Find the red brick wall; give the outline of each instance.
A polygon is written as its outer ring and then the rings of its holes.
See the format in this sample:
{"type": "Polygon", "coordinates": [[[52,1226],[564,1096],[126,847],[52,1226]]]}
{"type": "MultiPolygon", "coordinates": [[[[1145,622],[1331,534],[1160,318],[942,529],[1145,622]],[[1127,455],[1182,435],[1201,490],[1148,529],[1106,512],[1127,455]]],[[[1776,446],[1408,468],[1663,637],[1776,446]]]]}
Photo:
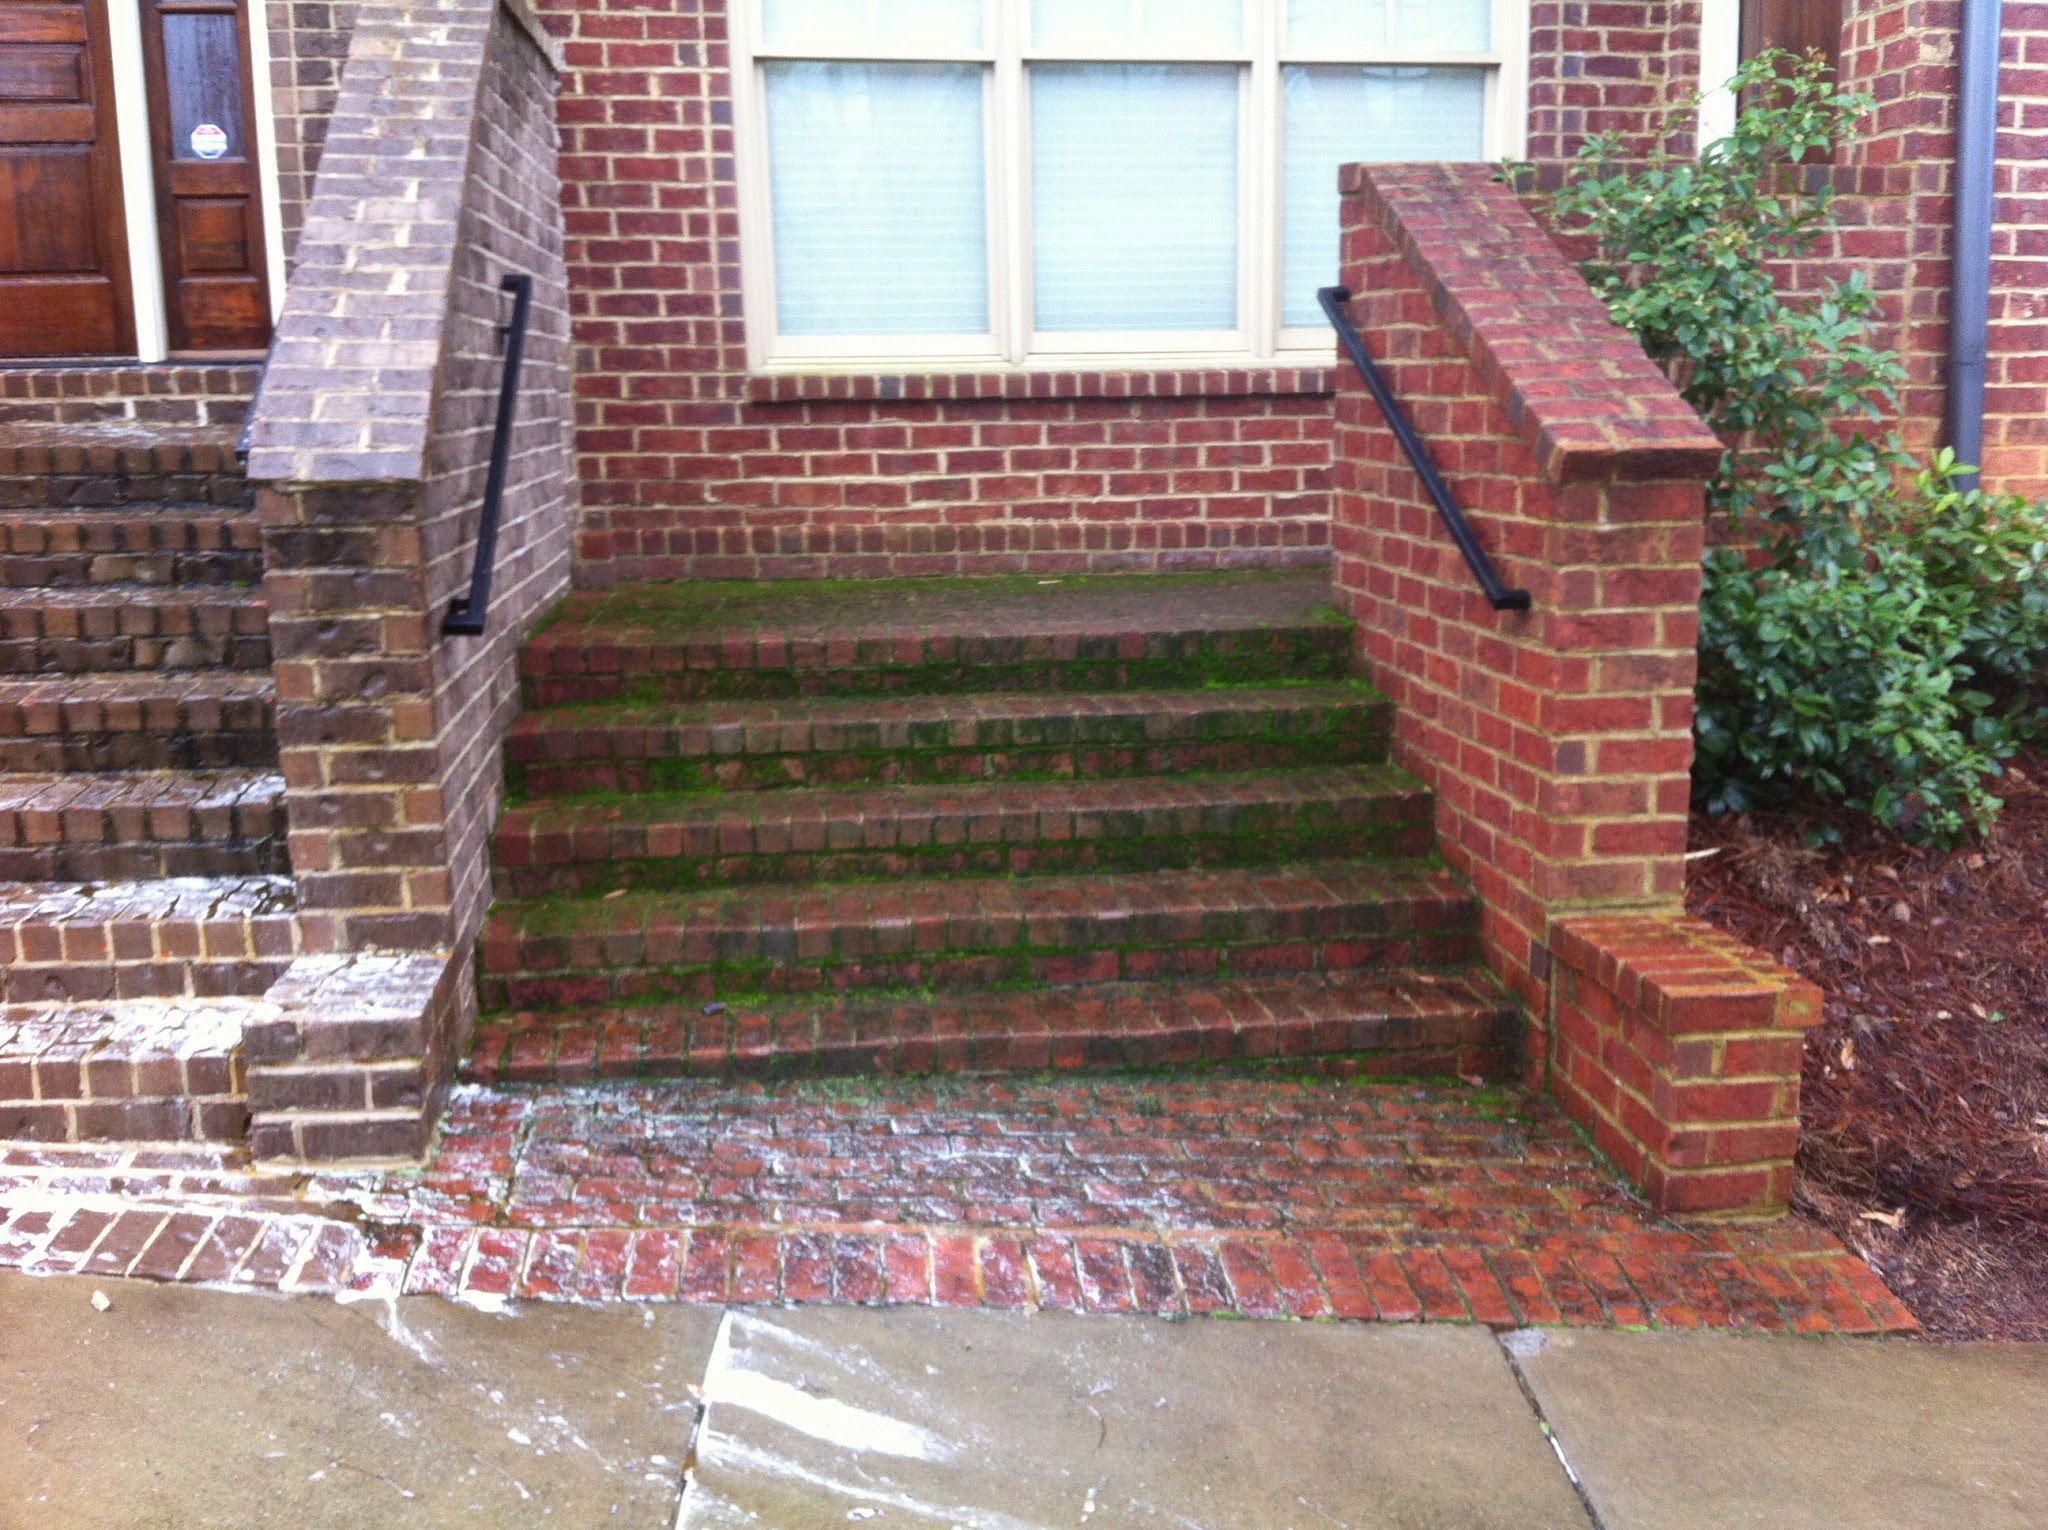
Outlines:
{"type": "Polygon", "coordinates": [[[1528,158],[1539,161],[1569,157],[1586,137],[1607,131],[1627,134],[1640,152],[1654,145],[1660,116],[1698,85],[1699,0],[1533,0],[1531,7],[1528,158]]]}
{"type": "Polygon", "coordinates": [[[914,382],[870,380],[864,401],[825,402],[823,380],[748,389],[739,262],[725,0],[541,0],[540,9],[566,51],[560,114],[575,320],[578,441],[585,510],[578,546],[580,579],[1045,570],[1300,561],[1326,557],[1329,408],[1323,373],[1179,374],[1038,379],[1029,399],[1005,397],[996,378],[945,379],[931,402],[882,402],[884,390],[915,396],[914,382]]]}

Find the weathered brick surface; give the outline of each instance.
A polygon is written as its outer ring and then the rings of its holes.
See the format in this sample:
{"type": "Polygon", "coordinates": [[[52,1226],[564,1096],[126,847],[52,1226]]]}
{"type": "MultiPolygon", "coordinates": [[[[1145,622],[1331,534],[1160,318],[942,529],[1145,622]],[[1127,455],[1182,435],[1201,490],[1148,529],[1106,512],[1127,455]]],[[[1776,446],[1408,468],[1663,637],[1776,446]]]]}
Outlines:
{"type": "Polygon", "coordinates": [[[244,1023],[268,1011],[261,1000],[133,1000],[116,1004],[0,1005],[0,1139],[66,1142],[121,1140],[240,1140],[248,1120],[239,1043],[244,1023]]]}
{"type": "MultiPolygon", "coordinates": [[[[1442,853],[1481,893],[1488,962],[1555,1030],[1531,1038],[1530,1078],[1549,1076],[1569,1110],[1591,1129],[1596,1077],[1617,1075],[1627,1058],[1566,1034],[1591,1000],[1555,976],[1559,919],[1601,907],[1675,910],[1683,891],[1704,491],[1721,446],[1602,308],[1508,189],[1482,170],[1403,165],[1346,170],[1345,267],[1360,328],[1506,582],[1532,592],[1528,613],[1491,611],[1362,385],[1339,396],[1337,578],[1358,620],[1368,673],[1397,705],[1396,759],[1436,789],[1442,853]]],[[[1782,1175],[1675,1178],[1640,1151],[1623,1165],[1670,1210],[1782,1209],[1790,1182],[1782,1175]]],[[[1661,1153],[1691,1107],[1687,1099],[1647,1090],[1633,1137],[1661,1153]]],[[[1715,1024],[1733,1031],[1745,1026],[1746,998],[1732,986],[1703,996],[1715,1024]]],[[[1796,1087],[1797,1059],[1778,1059],[1775,1110],[1796,1087]]],[[[1767,959],[1748,953],[1753,982],[1792,981],[1767,959]]]]}
{"type": "Polygon", "coordinates": [[[183,673],[111,673],[0,681],[0,771],[55,773],[85,771],[200,770],[274,767],[278,749],[271,727],[274,685],[269,673],[224,671],[183,673]]]}
{"type": "MultiPolygon", "coordinates": [[[[354,30],[251,439],[250,476],[258,481],[293,852],[309,949],[319,953],[428,952],[438,962],[471,939],[488,900],[487,833],[502,798],[498,747],[516,709],[518,642],[568,584],[567,323],[555,159],[553,47],[521,7],[479,0],[356,6],[354,30]],[[440,618],[470,577],[501,373],[498,332],[512,311],[500,280],[510,272],[534,277],[535,297],[497,553],[489,632],[482,638],[443,638],[440,618]]],[[[312,1157],[417,1154],[472,997],[466,982],[440,992],[435,1045],[419,1057],[419,1088],[378,1094],[378,1059],[357,1060],[353,1111],[330,1109],[326,1085],[271,1089],[254,1128],[262,1151],[312,1157]]]]}
{"type": "Polygon", "coordinates": [[[291,962],[298,946],[291,883],[283,878],[247,877],[236,879],[177,879],[108,885],[0,883],[0,1001],[11,1003],[261,995],[291,962]]]}
{"type": "Polygon", "coordinates": [[[220,772],[0,776],[0,879],[15,881],[134,881],[154,878],[288,874],[283,780],[273,772],[233,770],[220,772]]]}
{"type": "Polygon", "coordinates": [[[402,1290],[476,1300],[837,1303],[1285,1318],[1864,1333],[1911,1332],[1915,1322],[1864,1263],[1815,1226],[1795,1220],[1677,1228],[1621,1191],[1554,1110],[1511,1107],[1495,1092],[1210,1073],[1200,1077],[886,1080],[828,1093],[811,1083],[709,1082],[459,1091],[426,1171],[311,1175],[267,1171],[238,1153],[206,1148],[0,1148],[0,1267],[299,1290],[402,1290]]]}
{"type": "Polygon", "coordinates": [[[1569,1112],[1660,1210],[1678,1213],[1771,1213],[1789,1206],[1797,1141],[1800,1062],[1805,1030],[1821,1021],[1819,989],[1703,921],[1665,913],[1570,916],[1552,925],[1552,1087],[1569,1112]]]}

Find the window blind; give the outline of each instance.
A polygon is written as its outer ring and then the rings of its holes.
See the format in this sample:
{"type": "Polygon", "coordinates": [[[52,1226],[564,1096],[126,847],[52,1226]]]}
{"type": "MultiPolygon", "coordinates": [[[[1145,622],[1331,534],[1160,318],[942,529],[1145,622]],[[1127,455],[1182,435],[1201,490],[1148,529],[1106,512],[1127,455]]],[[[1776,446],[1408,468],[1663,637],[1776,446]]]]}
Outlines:
{"type": "Polygon", "coordinates": [[[1031,158],[1036,326],[1040,331],[1231,330],[1238,328],[1239,69],[1228,65],[1031,65],[1031,158]]]}
{"type": "Polygon", "coordinates": [[[782,333],[799,336],[948,334],[971,335],[989,332],[983,67],[977,65],[792,62],[765,66],[778,324],[782,333]]]}
{"type": "Polygon", "coordinates": [[[1337,167],[1347,162],[1473,160],[1483,159],[1486,71],[1478,68],[1386,66],[1290,66],[1283,70],[1284,109],[1283,324],[1291,328],[1321,325],[1315,290],[1337,281],[1339,250],[1337,167]]]}

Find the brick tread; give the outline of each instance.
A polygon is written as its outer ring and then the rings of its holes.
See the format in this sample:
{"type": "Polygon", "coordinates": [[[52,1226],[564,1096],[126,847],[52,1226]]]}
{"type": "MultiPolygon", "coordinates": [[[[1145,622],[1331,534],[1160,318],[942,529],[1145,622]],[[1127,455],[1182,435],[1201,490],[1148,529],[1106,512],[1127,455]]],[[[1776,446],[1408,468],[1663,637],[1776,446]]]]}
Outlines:
{"type": "Polygon", "coordinates": [[[275,765],[277,745],[272,731],[275,687],[270,672],[197,671],[188,673],[134,673],[0,680],[0,768],[10,772],[63,772],[87,770],[248,768],[275,765]]]}
{"type": "Polygon", "coordinates": [[[853,876],[902,877],[1255,863],[1364,854],[1410,857],[1427,852],[1432,836],[1432,801],[1422,785],[1395,767],[1384,765],[1128,779],[980,783],[946,787],[904,786],[537,802],[513,809],[500,821],[495,843],[499,891],[513,897],[605,890],[620,885],[763,881],[800,882],[853,876]]]}
{"type": "Polygon", "coordinates": [[[238,1140],[245,1131],[248,1113],[240,1046],[244,1025],[270,1010],[258,999],[221,998],[193,1000],[132,1000],[106,1004],[0,1004],[0,1138],[49,1142],[238,1140]]]}
{"type": "Polygon", "coordinates": [[[106,584],[28,589],[0,588],[0,674],[218,667],[266,671],[270,666],[267,608],[260,589],[106,584]]]}
{"type": "Polygon", "coordinates": [[[663,706],[580,706],[528,712],[516,720],[506,743],[511,771],[536,795],[702,784],[728,789],[851,780],[964,780],[1017,775],[1090,776],[1308,763],[1301,755],[1360,760],[1383,758],[1392,719],[1390,704],[1362,681],[1288,685],[1103,692],[1015,692],[706,702],[663,706]]]}
{"type": "Polygon", "coordinates": [[[0,1002],[25,1003],[152,998],[251,996],[263,993],[288,966],[296,945],[294,884],[288,876],[247,876],[227,878],[168,878],[119,883],[0,883],[0,1002]]]}
{"type": "Polygon", "coordinates": [[[16,509],[0,513],[0,586],[36,589],[116,584],[163,586],[226,584],[254,585],[262,578],[261,522],[249,511],[200,506],[140,504],[89,510],[16,509]]]}
{"type": "Polygon", "coordinates": [[[542,705],[616,699],[630,681],[674,697],[895,689],[1101,689],[1163,684],[1174,666],[1222,667],[1221,679],[1290,672],[1311,656],[1329,666],[1349,655],[1349,625],[1332,617],[1326,569],[1228,576],[1127,575],[1053,580],[1010,579],[819,581],[799,588],[773,583],[707,594],[702,585],[636,585],[574,595],[554,622],[527,642],[521,658],[530,699],[542,705]]]}
{"type": "Polygon", "coordinates": [[[481,938],[483,1003],[494,1008],[535,1008],[829,987],[953,987],[1231,976],[1465,962],[1475,955],[1476,909],[1468,892],[1443,872],[1418,864],[1364,861],[1263,869],[866,884],[670,893],[619,892],[600,899],[500,904],[481,938]]]}
{"type": "Polygon", "coordinates": [[[609,1078],[926,1073],[1167,1064],[1375,1052],[1369,1071],[1496,1073],[1511,1067],[1517,1014],[1513,1001],[1482,973],[1394,970],[1214,983],[1113,983],[1082,988],[909,997],[855,996],[740,1003],[710,1016],[697,1004],[484,1017],[476,1030],[462,1073],[469,1082],[505,1084],[575,1082],[609,1078]]]}
{"type": "Polygon", "coordinates": [[[0,879],[65,881],[138,880],[156,876],[267,874],[287,871],[284,779],[274,772],[231,771],[0,776],[0,879]]]}

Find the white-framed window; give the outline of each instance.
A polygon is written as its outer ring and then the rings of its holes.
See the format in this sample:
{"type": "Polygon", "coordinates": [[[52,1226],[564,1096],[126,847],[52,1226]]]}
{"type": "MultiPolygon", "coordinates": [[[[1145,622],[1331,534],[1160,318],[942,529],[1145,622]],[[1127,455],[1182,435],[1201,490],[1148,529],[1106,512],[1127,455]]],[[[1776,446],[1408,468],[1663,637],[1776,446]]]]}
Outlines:
{"type": "Polygon", "coordinates": [[[1331,342],[1313,294],[1338,271],[1336,166],[1349,160],[1492,160],[1524,151],[1529,0],[733,0],[735,111],[749,361],[758,369],[850,370],[1234,364],[1326,355],[1331,342]]]}

